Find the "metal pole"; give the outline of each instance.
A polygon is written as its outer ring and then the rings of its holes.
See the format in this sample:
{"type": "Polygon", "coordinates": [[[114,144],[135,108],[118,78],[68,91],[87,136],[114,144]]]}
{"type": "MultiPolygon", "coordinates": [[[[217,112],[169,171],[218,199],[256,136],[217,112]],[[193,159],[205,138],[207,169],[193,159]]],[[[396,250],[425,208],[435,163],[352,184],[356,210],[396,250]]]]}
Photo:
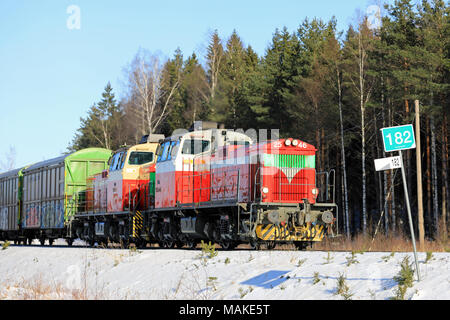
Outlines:
{"type": "Polygon", "coordinates": [[[402,157],[402,153],[403,152],[399,151],[399,154],[402,166],[401,167],[405,196],[407,207],[408,216],[411,234],[414,252],[415,261],[417,273],[418,281],[420,281],[420,273],[417,255],[416,245],[415,240],[413,224],[410,206],[409,199],[408,191],[407,187],[406,178],[403,159],[402,157]]]}

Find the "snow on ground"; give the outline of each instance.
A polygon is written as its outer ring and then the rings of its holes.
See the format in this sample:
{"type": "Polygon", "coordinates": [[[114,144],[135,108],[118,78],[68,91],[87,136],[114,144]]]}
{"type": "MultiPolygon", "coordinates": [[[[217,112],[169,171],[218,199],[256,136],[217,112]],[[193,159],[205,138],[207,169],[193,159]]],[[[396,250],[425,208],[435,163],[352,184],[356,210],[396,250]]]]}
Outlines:
{"type": "MultiPolygon", "coordinates": [[[[252,300],[324,300],[344,299],[343,295],[337,295],[338,278],[344,275],[351,300],[381,300],[393,297],[397,288],[397,282],[393,280],[400,270],[400,264],[406,255],[410,257],[410,263],[414,263],[413,253],[359,253],[355,254],[343,252],[257,251],[238,250],[230,252],[218,251],[218,255],[212,258],[202,255],[202,250],[164,250],[160,249],[130,250],[87,248],[76,242],[72,248],[65,247],[61,241],[61,246],[12,246],[0,251],[0,299],[178,299],[197,300],[201,299],[252,300]]],[[[427,253],[419,253],[420,269],[422,281],[414,281],[414,286],[407,289],[406,299],[450,300],[450,253],[433,253],[431,260],[425,263],[427,253]]]]}

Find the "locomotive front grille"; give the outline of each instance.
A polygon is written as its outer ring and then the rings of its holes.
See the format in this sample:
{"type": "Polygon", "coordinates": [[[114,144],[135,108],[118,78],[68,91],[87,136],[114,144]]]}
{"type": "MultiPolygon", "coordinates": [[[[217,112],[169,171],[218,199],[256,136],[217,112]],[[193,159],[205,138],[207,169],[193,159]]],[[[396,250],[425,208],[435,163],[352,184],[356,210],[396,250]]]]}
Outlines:
{"type": "Polygon", "coordinates": [[[272,201],[281,203],[286,202],[293,203],[300,202],[304,199],[308,199],[312,200],[312,191],[315,187],[315,155],[300,155],[266,154],[264,157],[264,167],[268,169],[264,175],[264,185],[272,190],[272,201]]]}

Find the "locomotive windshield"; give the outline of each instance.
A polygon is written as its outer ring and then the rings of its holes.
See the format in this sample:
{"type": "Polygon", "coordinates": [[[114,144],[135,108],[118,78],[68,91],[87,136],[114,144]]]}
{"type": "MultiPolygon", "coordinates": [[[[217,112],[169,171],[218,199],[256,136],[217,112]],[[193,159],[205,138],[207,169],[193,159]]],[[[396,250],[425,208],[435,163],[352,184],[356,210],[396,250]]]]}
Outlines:
{"type": "Polygon", "coordinates": [[[192,155],[199,154],[210,150],[210,141],[208,140],[202,140],[190,139],[184,141],[182,150],[182,154],[187,154],[192,155]]]}
{"type": "Polygon", "coordinates": [[[152,162],[153,160],[154,154],[151,152],[139,152],[133,151],[135,152],[131,152],[128,163],[131,165],[141,165],[152,162]]]}
{"type": "Polygon", "coordinates": [[[126,156],[126,151],[122,151],[124,152],[118,152],[115,154],[113,156],[110,160],[110,165],[109,170],[112,171],[119,170],[123,168],[124,160],[126,156]]]}

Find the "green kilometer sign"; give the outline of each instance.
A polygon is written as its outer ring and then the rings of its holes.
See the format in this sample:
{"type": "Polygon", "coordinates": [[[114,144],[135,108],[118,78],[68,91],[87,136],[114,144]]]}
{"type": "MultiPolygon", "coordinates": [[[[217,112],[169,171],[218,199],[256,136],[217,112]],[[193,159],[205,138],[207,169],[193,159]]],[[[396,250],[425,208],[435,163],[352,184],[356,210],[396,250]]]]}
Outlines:
{"type": "Polygon", "coordinates": [[[378,163],[379,169],[385,169],[383,162],[387,161],[389,162],[387,168],[392,169],[396,167],[401,167],[403,184],[410,228],[415,260],[418,280],[420,281],[420,274],[415,241],[414,230],[411,211],[408,191],[405,171],[405,167],[403,163],[402,150],[415,149],[416,145],[414,133],[414,129],[412,125],[403,125],[405,126],[400,126],[381,129],[385,150],[387,152],[391,152],[398,151],[399,156],[381,160],[381,166],[379,160],[376,160],[376,167],[378,163]]]}
{"type": "Polygon", "coordinates": [[[411,149],[415,149],[416,145],[413,125],[403,125],[405,126],[400,126],[381,129],[382,133],[385,150],[385,152],[391,152],[411,149]]]}

